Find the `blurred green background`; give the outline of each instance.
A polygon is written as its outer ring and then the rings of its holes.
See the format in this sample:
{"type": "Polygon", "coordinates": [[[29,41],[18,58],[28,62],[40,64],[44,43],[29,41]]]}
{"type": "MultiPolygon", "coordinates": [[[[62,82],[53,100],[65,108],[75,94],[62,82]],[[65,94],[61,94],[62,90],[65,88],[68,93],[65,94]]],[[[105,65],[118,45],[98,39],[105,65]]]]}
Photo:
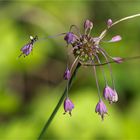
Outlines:
{"type": "MultiPolygon", "coordinates": [[[[138,13],[140,13],[140,1],[124,0],[123,1],[113,0],[108,1],[104,0],[99,1],[67,0],[25,1],[9,1],[0,1],[0,140],[33,140],[37,138],[49,116],[57,103],[65,87],[66,83],[63,79],[63,74],[65,70],[67,62],[67,55],[66,44],[62,36],[45,40],[41,40],[35,43],[34,52],[26,58],[21,57],[19,60],[20,48],[27,43],[30,35],[37,35],[42,38],[60,33],[67,32],[69,29],[70,25],[75,24],[83,31],[83,23],[85,19],[89,19],[93,21],[94,27],[92,32],[93,36],[98,36],[101,31],[105,28],[107,19],[110,18],[114,21],[124,17],[138,13]]],[[[105,101],[108,109],[108,115],[105,116],[105,120],[102,122],[99,116],[95,112],[95,107],[98,101],[96,85],[92,70],[92,68],[86,67],[80,68],[69,94],[69,95],[75,106],[71,118],[68,114],[63,116],[63,105],[60,109],[45,135],[46,139],[75,140],[81,139],[98,140],[118,139],[121,140],[140,140],[140,80],[140,60],[134,60],[118,64],[112,64],[114,79],[115,77],[116,89],[119,95],[119,99],[118,103],[111,105],[105,101]]],[[[107,43],[102,46],[113,56],[127,57],[140,55],[140,17],[121,23],[111,29],[106,38],[106,39],[110,39],[112,36],[120,34],[123,39],[117,43],[107,44],[107,43]]],[[[101,90],[101,92],[105,84],[100,69],[97,67],[101,90]]],[[[104,66],[106,74],[110,82],[108,66],[104,66]]]]}

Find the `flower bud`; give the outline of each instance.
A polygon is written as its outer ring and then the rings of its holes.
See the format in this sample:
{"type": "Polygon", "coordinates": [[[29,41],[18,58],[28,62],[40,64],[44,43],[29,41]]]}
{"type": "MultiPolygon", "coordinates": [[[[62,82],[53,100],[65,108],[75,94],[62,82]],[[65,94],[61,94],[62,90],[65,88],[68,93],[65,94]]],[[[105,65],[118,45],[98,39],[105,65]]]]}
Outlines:
{"type": "Polygon", "coordinates": [[[25,54],[23,55],[28,56],[31,52],[33,48],[33,44],[30,43],[21,48],[22,54],[25,54]]]}
{"type": "Polygon", "coordinates": [[[123,58],[119,57],[113,57],[112,59],[117,63],[122,63],[123,62],[123,58]]]}
{"type": "Polygon", "coordinates": [[[113,22],[112,21],[112,19],[108,19],[107,24],[108,27],[112,27],[111,26],[113,22]]]}
{"type": "Polygon", "coordinates": [[[112,38],[109,42],[117,42],[121,40],[122,39],[120,35],[117,35],[113,37],[112,38]]]}
{"type": "Polygon", "coordinates": [[[70,80],[71,76],[70,70],[67,68],[64,73],[64,76],[63,76],[65,80],[70,80]]]}
{"type": "Polygon", "coordinates": [[[100,114],[103,121],[104,118],[104,114],[107,114],[107,109],[103,101],[101,99],[97,104],[95,110],[95,112],[99,114],[99,116],[100,114]]]}
{"type": "Polygon", "coordinates": [[[104,89],[103,94],[104,98],[110,102],[108,103],[117,102],[118,100],[118,96],[117,92],[108,86],[107,85],[104,89]]]}
{"type": "Polygon", "coordinates": [[[75,36],[72,32],[69,32],[65,35],[64,40],[68,43],[66,44],[71,44],[75,42],[76,41],[76,37],[75,36]]]}
{"type": "Polygon", "coordinates": [[[89,29],[90,31],[93,27],[93,22],[91,22],[91,21],[87,19],[84,23],[84,29],[87,30],[89,29]]]}
{"type": "Polygon", "coordinates": [[[74,107],[74,105],[70,99],[68,98],[66,98],[64,102],[64,112],[65,110],[64,114],[66,114],[68,111],[71,117],[71,112],[74,107]]]}

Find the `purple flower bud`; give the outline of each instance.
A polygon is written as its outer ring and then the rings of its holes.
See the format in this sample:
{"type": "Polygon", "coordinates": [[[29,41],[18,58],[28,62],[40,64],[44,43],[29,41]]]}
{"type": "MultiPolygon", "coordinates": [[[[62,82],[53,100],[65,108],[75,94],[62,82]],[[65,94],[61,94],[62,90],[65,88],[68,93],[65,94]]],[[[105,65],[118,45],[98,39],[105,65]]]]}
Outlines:
{"type": "Polygon", "coordinates": [[[26,55],[27,57],[29,55],[33,48],[33,45],[30,43],[21,48],[22,54],[26,55]]]}
{"type": "Polygon", "coordinates": [[[93,27],[93,22],[91,22],[91,21],[87,19],[84,23],[84,29],[86,30],[90,29],[90,31],[93,27]]]}
{"type": "Polygon", "coordinates": [[[113,37],[112,38],[109,42],[117,42],[121,40],[122,39],[120,35],[117,35],[113,37]]]}
{"type": "Polygon", "coordinates": [[[29,55],[31,52],[33,48],[33,44],[38,40],[38,37],[36,36],[34,37],[30,36],[30,42],[20,49],[22,53],[21,53],[19,57],[23,55],[24,55],[24,57],[29,55]]]}
{"type": "Polygon", "coordinates": [[[65,110],[64,114],[66,114],[68,111],[71,117],[71,112],[74,107],[74,105],[70,99],[68,98],[66,98],[64,102],[64,112],[65,110]]]}
{"type": "Polygon", "coordinates": [[[107,85],[104,89],[103,94],[104,98],[110,102],[108,103],[117,102],[118,100],[118,96],[117,92],[108,86],[107,85]]]}
{"type": "Polygon", "coordinates": [[[65,80],[70,80],[71,76],[70,70],[67,68],[64,73],[64,76],[63,76],[65,80]]]}
{"type": "Polygon", "coordinates": [[[107,114],[107,109],[103,101],[101,99],[97,104],[95,110],[95,112],[99,114],[99,116],[100,114],[103,121],[104,118],[104,114],[107,114]]]}
{"type": "Polygon", "coordinates": [[[119,57],[113,57],[112,59],[117,63],[122,63],[123,62],[123,58],[119,57]]]}
{"type": "Polygon", "coordinates": [[[107,24],[108,27],[112,27],[111,26],[113,22],[112,21],[112,19],[108,19],[107,24]]]}
{"type": "Polygon", "coordinates": [[[65,36],[64,39],[67,43],[68,44],[74,43],[76,41],[76,37],[75,36],[72,32],[68,32],[65,36]]]}

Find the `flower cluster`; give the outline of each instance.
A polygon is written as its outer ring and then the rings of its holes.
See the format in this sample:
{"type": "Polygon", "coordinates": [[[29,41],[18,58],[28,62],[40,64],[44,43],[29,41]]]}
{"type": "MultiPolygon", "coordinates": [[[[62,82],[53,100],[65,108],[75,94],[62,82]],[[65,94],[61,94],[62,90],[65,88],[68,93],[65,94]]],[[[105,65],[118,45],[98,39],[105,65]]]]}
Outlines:
{"type": "MultiPolygon", "coordinates": [[[[113,42],[117,42],[121,40],[122,39],[120,35],[117,35],[113,37],[108,41],[103,41],[104,38],[107,32],[111,27],[117,23],[113,23],[112,19],[108,19],[107,23],[106,28],[99,36],[95,37],[91,35],[92,27],[93,29],[93,24],[90,20],[86,20],[83,25],[84,29],[84,33],[81,33],[79,29],[76,25],[72,25],[70,28],[69,32],[60,34],[58,35],[65,35],[64,38],[67,44],[67,46],[72,46],[72,53],[75,57],[75,59],[73,63],[70,68],[69,68],[68,64],[64,74],[64,79],[67,80],[67,91],[66,98],[64,102],[64,108],[65,112],[64,114],[68,111],[71,116],[71,112],[73,108],[74,110],[74,105],[70,99],[68,94],[69,90],[69,82],[71,78],[72,72],[75,65],[79,63],[82,65],[87,65],[93,66],[93,70],[98,91],[99,102],[98,102],[96,106],[95,111],[97,113],[101,116],[102,119],[104,119],[104,115],[107,114],[107,109],[101,97],[100,89],[98,80],[96,72],[96,65],[100,66],[105,82],[105,87],[103,91],[103,95],[104,99],[109,101],[110,104],[118,101],[118,96],[116,91],[113,77],[112,70],[110,63],[110,58],[112,62],[120,63],[124,60],[120,57],[113,57],[109,55],[106,51],[106,50],[101,47],[101,43],[106,42],[112,43],[113,42]],[[105,63],[108,64],[112,81],[112,87],[108,85],[108,83],[100,58],[101,54],[105,59],[105,63]],[[76,28],[77,29],[77,33],[76,35],[73,31],[72,33],[72,28],[76,28]]],[[[32,52],[34,43],[38,40],[37,36],[34,37],[30,36],[30,41],[28,44],[21,48],[21,52],[22,52],[19,57],[23,55],[24,57],[29,55],[32,52]]]]}
{"type": "MultiPolygon", "coordinates": [[[[71,45],[72,47],[72,52],[75,57],[75,60],[72,65],[70,69],[67,67],[65,72],[64,73],[64,79],[69,81],[71,77],[71,71],[76,63],[80,63],[82,65],[92,65],[95,77],[97,87],[98,91],[99,101],[96,106],[95,111],[97,113],[101,116],[102,119],[104,119],[104,115],[107,114],[107,109],[101,97],[100,89],[98,80],[96,72],[96,65],[98,64],[100,67],[104,77],[105,83],[105,87],[103,91],[103,95],[104,99],[109,101],[110,105],[111,104],[118,101],[118,95],[116,91],[113,76],[111,66],[109,62],[110,62],[110,59],[115,62],[118,63],[124,62],[122,61],[124,60],[120,57],[112,57],[101,47],[100,46],[101,42],[104,42],[103,39],[105,37],[106,33],[111,26],[113,25],[113,22],[110,18],[107,22],[107,29],[102,32],[99,36],[95,37],[91,36],[91,32],[93,27],[93,22],[89,21],[91,20],[86,20],[84,23],[84,33],[82,34],[81,35],[80,31],[77,26],[73,25],[70,27],[70,31],[65,34],[64,40],[66,41],[67,45],[71,45]],[[112,81],[112,87],[109,86],[108,83],[104,70],[101,63],[100,58],[101,54],[105,59],[105,62],[108,64],[112,81]],[[78,35],[71,31],[74,26],[77,29],[78,33],[78,35]]],[[[71,116],[71,112],[74,107],[73,103],[72,102],[68,97],[68,90],[67,92],[67,96],[64,102],[64,107],[65,113],[68,112],[69,112],[71,116]]],[[[121,40],[122,39],[120,35],[117,35],[113,37],[108,41],[106,42],[116,42],[121,40]]]]}

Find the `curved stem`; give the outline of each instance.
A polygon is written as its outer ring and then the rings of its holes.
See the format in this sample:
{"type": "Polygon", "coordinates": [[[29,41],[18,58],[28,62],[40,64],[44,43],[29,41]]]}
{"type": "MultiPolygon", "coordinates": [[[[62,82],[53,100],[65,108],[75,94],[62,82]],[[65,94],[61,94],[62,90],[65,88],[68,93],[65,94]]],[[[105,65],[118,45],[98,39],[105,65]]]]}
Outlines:
{"type": "MultiPolygon", "coordinates": [[[[59,100],[59,101],[56,106],[49,118],[43,128],[38,138],[38,140],[44,139],[43,138],[44,133],[47,131],[47,130],[52,121],[60,107],[66,95],[67,89],[67,87],[66,87],[60,99],[59,100]]],[[[74,77],[75,79],[76,74],[78,70],[81,65],[82,64],[78,63],[75,69],[69,82],[69,88],[70,90],[74,77]]]]}
{"type": "Polygon", "coordinates": [[[80,29],[75,25],[71,25],[69,31],[73,30],[71,29],[75,27],[75,28],[78,32],[79,36],[81,37],[80,29]]]}
{"type": "Polygon", "coordinates": [[[103,38],[104,38],[108,30],[115,25],[123,21],[137,17],[139,17],[140,16],[140,12],[139,14],[137,14],[125,17],[119,20],[118,20],[111,25],[111,26],[107,28],[101,33],[99,37],[101,41],[103,38]]]}
{"type": "MultiPolygon", "coordinates": [[[[116,63],[115,61],[109,61],[109,62],[101,63],[101,64],[85,63],[85,64],[82,64],[83,66],[101,66],[101,65],[107,65],[108,63],[116,63]]],[[[127,58],[122,58],[122,62],[125,62],[130,60],[134,60],[134,59],[140,59],[140,56],[128,57],[127,58]]],[[[118,64],[118,63],[117,64],[118,64]]]]}
{"type": "Polygon", "coordinates": [[[112,71],[111,65],[112,64],[108,63],[109,62],[108,57],[107,57],[105,52],[100,49],[98,50],[102,53],[105,58],[108,64],[110,72],[110,77],[111,75],[112,84],[115,91],[115,84],[112,71]]]}

